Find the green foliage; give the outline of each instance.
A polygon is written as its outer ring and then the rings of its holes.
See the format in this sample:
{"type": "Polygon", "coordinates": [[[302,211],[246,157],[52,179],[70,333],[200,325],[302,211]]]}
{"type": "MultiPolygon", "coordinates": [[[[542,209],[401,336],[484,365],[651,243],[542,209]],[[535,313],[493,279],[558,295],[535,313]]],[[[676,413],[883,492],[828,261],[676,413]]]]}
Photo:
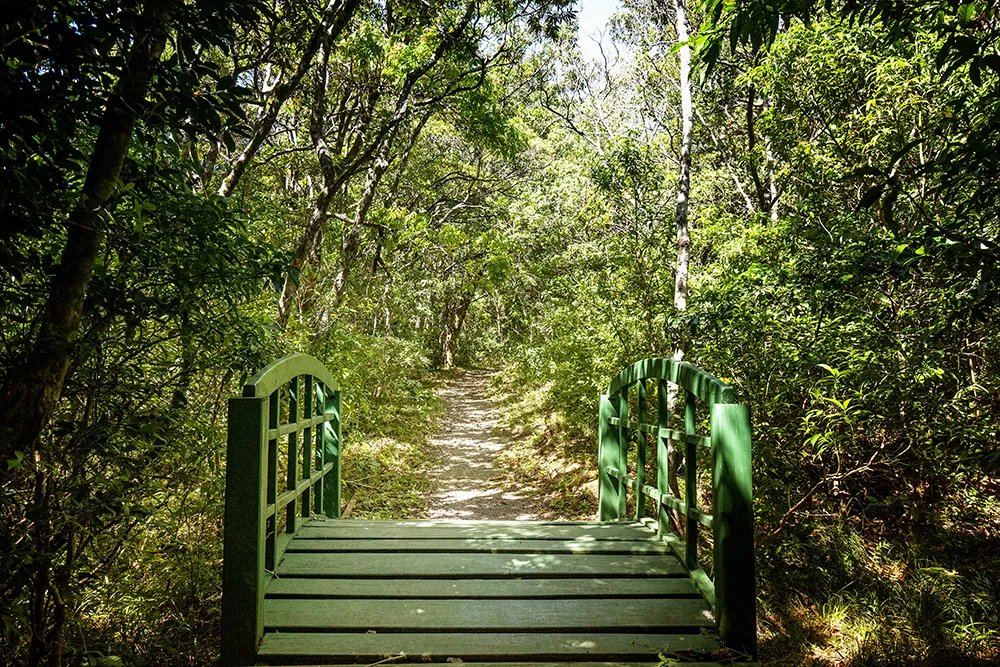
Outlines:
{"type": "MultiPolygon", "coordinates": [[[[470,14],[465,3],[363,2],[330,48],[325,83],[311,60],[229,199],[213,197],[304,52],[324,3],[215,1],[174,4],[176,12],[111,201],[102,211],[103,235],[57,412],[35,448],[0,463],[0,625],[10,660],[35,664],[203,665],[216,659],[225,400],[253,372],[284,352],[307,350],[341,375],[346,415],[345,502],[356,495],[355,516],[386,517],[423,511],[425,443],[439,410],[427,372],[446,364],[505,365],[513,424],[527,436],[504,459],[510,483],[537,482],[552,514],[580,517],[590,506],[582,489],[594,472],[595,400],[609,378],[635,358],[670,355],[682,340],[687,358],[734,385],[753,410],[763,649],[767,661],[975,665],[997,659],[997,476],[999,196],[997,9],[992,3],[706,3],[695,43],[712,70],[697,93],[691,201],[691,298],[683,314],[673,308],[678,127],[674,41],[661,3],[628,0],[614,31],[629,47],[615,67],[583,62],[563,35],[572,12],[569,2],[480,2],[470,14]],[[294,295],[286,324],[275,308],[285,278],[294,295]]],[[[0,364],[5,378],[34,348],[101,118],[135,36],[144,33],[146,5],[52,0],[16,9],[3,27],[0,132],[0,364]]]]}
{"type": "MultiPolygon", "coordinates": [[[[817,19],[809,26],[794,21],[758,43],[771,46],[766,53],[749,54],[737,39],[695,100],[703,121],[695,129],[690,309],[680,317],[669,302],[673,240],[669,231],[634,237],[638,229],[656,229],[658,195],[669,202],[671,141],[632,115],[670,107],[667,64],[649,59],[648,68],[601,73],[600,104],[569,100],[570,134],[547,133],[543,147],[563,162],[525,189],[527,200],[545,201],[547,193],[584,204],[567,211],[554,207],[538,223],[525,207],[521,224],[536,225],[537,254],[520,255],[522,293],[508,297],[526,322],[512,322],[517,378],[539,389],[523,393],[527,423],[555,420],[584,443],[595,417],[594,395],[620,367],[636,358],[667,352],[674,335],[685,340],[685,357],[734,385],[752,409],[755,434],[754,471],[762,598],[768,604],[762,650],[769,661],[863,664],[986,664],[997,656],[995,610],[981,604],[993,587],[976,573],[995,570],[996,502],[971,500],[995,485],[996,346],[999,340],[987,256],[997,236],[992,217],[980,215],[994,201],[988,190],[965,180],[991,160],[965,152],[958,166],[953,140],[986,146],[996,133],[969,136],[954,123],[961,114],[989,113],[988,87],[962,77],[966,63],[943,80],[938,66],[948,36],[932,28],[895,41],[892,26],[817,19]],[[976,518],[958,530],[950,521],[955,514],[976,518]]],[[[625,16],[618,24],[634,45],[656,43],[648,23],[625,16]]]]}

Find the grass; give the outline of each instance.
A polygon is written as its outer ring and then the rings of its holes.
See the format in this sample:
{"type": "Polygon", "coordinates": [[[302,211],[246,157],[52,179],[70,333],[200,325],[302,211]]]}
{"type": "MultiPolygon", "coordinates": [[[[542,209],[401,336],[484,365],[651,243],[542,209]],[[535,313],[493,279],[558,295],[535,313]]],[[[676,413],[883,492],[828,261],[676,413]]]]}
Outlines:
{"type": "Polygon", "coordinates": [[[758,549],[759,606],[758,611],[762,664],[870,667],[909,665],[924,667],[976,667],[996,664],[1000,657],[1000,584],[995,576],[1000,572],[1000,553],[995,524],[983,516],[961,527],[945,523],[880,535],[861,530],[859,522],[848,516],[838,521],[803,526],[758,549]]]}
{"type": "Polygon", "coordinates": [[[433,464],[427,445],[442,417],[442,403],[433,393],[447,378],[441,374],[431,374],[399,384],[395,392],[380,393],[377,402],[369,402],[366,410],[348,416],[348,429],[342,466],[342,501],[345,506],[354,501],[349,518],[386,519],[420,518],[426,515],[429,481],[426,472],[428,466],[433,464]]]}
{"type": "Polygon", "coordinates": [[[564,414],[556,410],[539,410],[537,406],[545,404],[546,386],[527,391],[502,373],[495,376],[492,388],[495,398],[503,407],[502,427],[513,441],[499,453],[496,462],[506,486],[529,494],[537,500],[541,516],[547,519],[584,520],[596,518],[597,508],[596,434],[580,429],[571,428],[564,414]]]}

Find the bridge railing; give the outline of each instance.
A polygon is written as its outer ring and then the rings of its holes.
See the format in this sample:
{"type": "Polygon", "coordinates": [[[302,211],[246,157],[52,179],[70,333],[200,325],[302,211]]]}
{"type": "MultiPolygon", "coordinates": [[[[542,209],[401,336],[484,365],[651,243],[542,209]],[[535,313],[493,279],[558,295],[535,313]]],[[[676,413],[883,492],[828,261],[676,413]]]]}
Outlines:
{"type": "Polygon", "coordinates": [[[336,381],[319,360],[304,354],[294,354],[272,362],[244,385],[242,396],[229,399],[222,616],[222,665],[254,665],[259,643],[263,635],[263,607],[266,584],[295,533],[315,513],[336,519],[340,514],[341,395],[336,381]]]}
{"type": "Polygon", "coordinates": [[[708,373],[692,365],[667,359],[653,358],[639,361],[621,371],[611,382],[606,393],[600,396],[599,419],[599,484],[601,520],[643,519],[648,497],[655,505],[658,531],[691,573],[693,580],[714,611],[721,640],[731,648],[756,655],[756,606],[753,531],[750,422],[748,406],[735,403],[733,389],[708,373]],[[707,448],[711,453],[711,514],[698,506],[698,449],[707,448]],[[711,529],[713,541],[713,578],[708,576],[699,561],[699,527],[711,529]],[[654,439],[656,448],[656,487],[646,483],[648,451],[647,433],[654,439]],[[676,496],[678,467],[669,465],[680,458],[675,445],[683,446],[684,476],[683,497],[676,496]],[[697,433],[699,404],[708,410],[710,432],[708,436],[697,433]],[[657,400],[655,423],[648,423],[649,388],[655,392],[657,400]],[[670,510],[683,518],[678,527],[683,539],[670,528],[670,510]],[[635,512],[626,518],[628,490],[635,492],[635,512]],[[629,394],[635,388],[636,419],[629,418],[629,394]],[[683,403],[683,428],[670,408],[683,403]],[[634,476],[629,474],[629,444],[634,442],[634,476]]]}

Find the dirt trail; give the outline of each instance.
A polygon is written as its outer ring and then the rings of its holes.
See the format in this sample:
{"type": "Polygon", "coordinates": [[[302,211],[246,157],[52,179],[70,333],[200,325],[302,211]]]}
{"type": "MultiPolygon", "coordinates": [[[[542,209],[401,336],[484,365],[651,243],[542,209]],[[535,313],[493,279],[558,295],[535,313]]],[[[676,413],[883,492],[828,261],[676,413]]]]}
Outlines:
{"type": "Polygon", "coordinates": [[[440,462],[430,470],[431,490],[428,506],[428,518],[516,520],[534,520],[539,518],[537,502],[524,495],[504,489],[493,459],[509,440],[494,431],[499,419],[498,408],[488,396],[487,383],[493,371],[465,371],[448,382],[437,394],[444,401],[445,415],[439,434],[430,441],[440,462]]]}

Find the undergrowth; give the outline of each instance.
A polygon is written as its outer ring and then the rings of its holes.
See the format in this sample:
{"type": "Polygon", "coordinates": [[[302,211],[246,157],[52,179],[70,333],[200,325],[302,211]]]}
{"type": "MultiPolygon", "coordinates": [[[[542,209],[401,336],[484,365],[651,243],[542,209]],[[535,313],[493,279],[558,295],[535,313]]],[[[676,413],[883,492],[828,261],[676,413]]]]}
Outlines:
{"type": "Polygon", "coordinates": [[[930,667],[975,667],[997,664],[1000,654],[1000,585],[995,574],[1000,571],[1000,541],[995,514],[1000,507],[995,503],[974,521],[891,530],[880,535],[849,518],[799,526],[758,547],[759,617],[762,663],[774,665],[826,665],[858,667],[890,667],[894,665],[916,665],[930,667]]]}
{"type": "MultiPolygon", "coordinates": [[[[758,516],[757,535],[758,629],[761,666],[782,667],[983,667],[1000,663],[1000,507],[996,480],[985,480],[942,498],[921,523],[895,519],[871,520],[878,508],[866,512],[863,497],[845,504],[841,512],[778,530],[758,516]]],[[[560,408],[550,383],[533,385],[509,370],[494,378],[494,390],[504,404],[504,424],[517,438],[500,456],[499,464],[510,484],[536,488],[547,516],[593,520],[596,508],[596,436],[593,425],[577,423],[560,408]]]]}
{"type": "Polygon", "coordinates": [[[545,385],[529,390],[508,370],[495,375],[491,387],[495,397],[503,407],[502,426],[512,437],[512,442],[497,455],[496,464],[508,485],[535,497],[539,503],[540,513],[544,518],[572,520],[592,520],[596,518],[597,504],[596,432],[591,428],[574,427],[551,399],[545,385]]]}
{"type": "Polygon", "coordinates": [[[348,426],[342,466],[342,503],[352,508],[347,518],[392,519],[422,518],[426,513],[428,482],[426,468],[432,463],[427,445],[440,420],[443,406],[434,391],[444,381],[441,375],[426,374],[401,381],[392,394],[380,394],[376,401],[366,403],[366,409],[348,417],[348,426]]]}

